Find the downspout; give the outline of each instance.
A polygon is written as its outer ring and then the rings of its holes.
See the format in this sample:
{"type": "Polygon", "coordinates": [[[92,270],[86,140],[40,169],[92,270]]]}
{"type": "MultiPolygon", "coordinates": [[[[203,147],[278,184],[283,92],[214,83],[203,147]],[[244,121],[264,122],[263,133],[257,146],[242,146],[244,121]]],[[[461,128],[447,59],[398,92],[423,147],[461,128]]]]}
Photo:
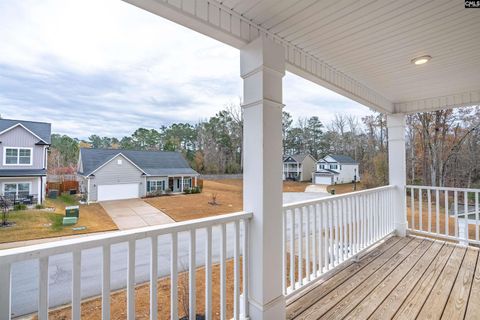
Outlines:
{"type": "Polygon", "coordinates": [[[87,206],[90,202],[90,178],[88,175],[87,180],[87,206]]]}
{"type": "Polygon", "coordinates": [[[44,190],[43,185],[43,176],[40,176],[40,193],[39,197],[40,195],[39,200],[41,205],[43,202],[43,194],[44,190]]]}

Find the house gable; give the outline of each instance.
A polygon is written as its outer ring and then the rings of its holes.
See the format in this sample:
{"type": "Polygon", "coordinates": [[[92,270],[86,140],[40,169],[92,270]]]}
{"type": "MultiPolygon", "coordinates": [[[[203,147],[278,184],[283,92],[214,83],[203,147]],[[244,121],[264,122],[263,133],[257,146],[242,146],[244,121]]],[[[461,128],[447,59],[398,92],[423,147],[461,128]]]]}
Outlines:
{"type": "MultiPolygon", "coordinates": [[[[121,153],[119,153],[113,157],[94,170],[90,173],[87,175],[89,176],[99,172],[103,168],[110,165],[113,162],[117,162],[117,166],[122,166],[124,162],[128,162],[132,166],[137,169],[140,173],[145,174],[146,174],[143,169],[142,169],[138,166],[132,161],[124,155],[121,153]]],[[[118,167],[117,167],[117,169],[122,169],[118,167]]]]}

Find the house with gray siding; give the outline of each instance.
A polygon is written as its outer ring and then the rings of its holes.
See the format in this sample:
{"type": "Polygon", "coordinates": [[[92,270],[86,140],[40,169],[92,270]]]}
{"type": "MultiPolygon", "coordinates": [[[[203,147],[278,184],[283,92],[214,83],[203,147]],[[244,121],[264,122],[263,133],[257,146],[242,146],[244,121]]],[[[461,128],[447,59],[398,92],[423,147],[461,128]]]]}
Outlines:
{"type": "Polygon", "coordinates": [[[306,153],[302,154],[283,155],[283,180],[309,181],[312,179],[312,174],[315,170],[315,166],[316,160],[310,154],[306,153]]]}
{"type": "Polygon", "coordinates": [[[41,203],[45,198],[47,165],[48,159],[47,154],[51,141],[51,124],[47,123],[20,120],[4,119],[0,119],[0,194],[8,199],[18,202],[29,204],[41,203]]]}
{"type": "Polygon", "coordinates": [[[197,186],[198,173],[192,169],[182,155],[177,152],[151,151],[124,150],[118,149],[100,149],[82,148],[79,155],[78,168],[78,174],[81,192],[87,195],[87,202],[115,200],[144,197],[149,195],[167,192],[180,193],[197,186]]]}

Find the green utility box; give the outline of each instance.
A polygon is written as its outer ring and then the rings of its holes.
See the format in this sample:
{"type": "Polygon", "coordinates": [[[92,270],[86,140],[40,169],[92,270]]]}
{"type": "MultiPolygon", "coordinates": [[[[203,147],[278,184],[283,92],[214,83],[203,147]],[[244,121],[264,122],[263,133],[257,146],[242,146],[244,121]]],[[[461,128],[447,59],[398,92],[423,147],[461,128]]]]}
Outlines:
{"type": "Polygon", "coordinates": [[[73,225],[77,223],[78,219],[77,217],[64,217],[63,220],[63,224],[64,226],[69,225],[73,225]]]}
{"type": "Polygon", "coordinates": [[[74,217],[79,218],[79,206],[69,206],[65,208],[65,211],[66,217],[74,217]]]}
{"type": "Polygon", "coordinates": [[[53,190],[49,190],[48,197],[52,199],[56,199],[58,197],[59,191],[55,189],[51,189],[53,190]]]}

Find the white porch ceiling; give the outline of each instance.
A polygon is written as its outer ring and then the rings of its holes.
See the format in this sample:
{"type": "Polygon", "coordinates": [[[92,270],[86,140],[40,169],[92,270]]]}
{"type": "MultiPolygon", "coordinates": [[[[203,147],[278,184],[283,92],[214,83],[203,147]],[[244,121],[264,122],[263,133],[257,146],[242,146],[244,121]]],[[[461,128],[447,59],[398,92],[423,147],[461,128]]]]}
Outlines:
{"type": "Polygon", "coordinates": [[[464,0],[434,0],[428,1],[406,0],[298,0],[227,0],[223,1],[207,0],[125,0],[128,2],[233,46],[240,48],[261,34],[274,39],[286,47],[287,70],[320,84],[381,112],[411,112],[433,110],[449,107],[480,104],[480,9],[464,9],[464,0]],[[411,59],[427,54],[433,57],[427,64],[419,66],[410,63],[411,59]]]}

